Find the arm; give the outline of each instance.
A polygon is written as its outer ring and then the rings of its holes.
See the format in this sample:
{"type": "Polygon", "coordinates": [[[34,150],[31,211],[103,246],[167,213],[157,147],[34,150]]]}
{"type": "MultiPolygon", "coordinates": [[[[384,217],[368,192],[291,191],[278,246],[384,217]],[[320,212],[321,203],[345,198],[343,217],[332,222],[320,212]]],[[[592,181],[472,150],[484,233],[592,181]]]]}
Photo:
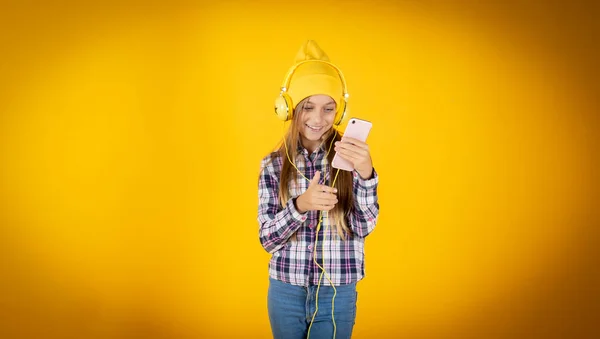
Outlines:
{"type": "Polygon", "coordinates": [[[261,168],[261,173],[259,179],[258,195],[259,199],[258,211],[259,237],[261,244],[266,251],[271,254],[283,247],[293,233],[299,229],[307,217],[307,213],[300,213],[296,207],[295,202],[295,198],[289,199],[285,205],[281,207],[278,194],[279,186],[279,176],[275,173],[273,161],[270,161],[268,156],[263,162],[261,168]]]}
{"type": "Polygon", "coordinates": [[[349,137],[344,138],[344,140],[336,142],[335,151],[342,157],[352,163],[354,168],[353,175],[353,193],[354,203],[351,212],[348,217],[351,230],[359,237],[363,238],[367,236],[374,230],[377,220],[379,212],[378,196],[377,195],[378,175],[373,167],[369,147],[365,142],[349,137]]]}
{"type": "Polygon", "coordinates": [[[353,187],[354,203],[352,212],[349,216],[350,227],[355,234],[356,235],[362,238],[366,237],[374,230],[379,214],[379,206],[377,193],[378,179],[378,175],[374,168],[370,179],[363,179],[355,170],[353,173],[353,187]]]}

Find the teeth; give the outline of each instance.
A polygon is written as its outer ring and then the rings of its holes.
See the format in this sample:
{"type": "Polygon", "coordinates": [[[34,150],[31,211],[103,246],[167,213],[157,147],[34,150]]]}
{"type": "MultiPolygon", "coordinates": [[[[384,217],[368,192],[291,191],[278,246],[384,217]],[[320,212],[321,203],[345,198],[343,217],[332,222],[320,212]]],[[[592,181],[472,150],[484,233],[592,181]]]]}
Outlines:
{"type": "Polygon", "coordinates": [[[315,131],[318,131],[322,129],[322,127],[315,127],[308,125],[306,125],[306,126],[315,131]]]}

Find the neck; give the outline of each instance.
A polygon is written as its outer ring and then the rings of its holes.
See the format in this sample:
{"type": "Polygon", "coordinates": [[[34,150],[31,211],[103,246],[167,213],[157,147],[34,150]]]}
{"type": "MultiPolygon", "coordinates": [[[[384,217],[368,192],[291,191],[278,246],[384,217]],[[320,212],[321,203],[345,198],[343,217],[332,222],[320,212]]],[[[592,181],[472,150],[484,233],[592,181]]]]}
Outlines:
{"type": "Polygon", "coordinates": [[[301,142],[303,147],[304,147],[310,152],[308,153],[313,153],[321,144],[322,141],[320,140],[315,141],[307,140],[306,138],[302,137],[301,142]]]}

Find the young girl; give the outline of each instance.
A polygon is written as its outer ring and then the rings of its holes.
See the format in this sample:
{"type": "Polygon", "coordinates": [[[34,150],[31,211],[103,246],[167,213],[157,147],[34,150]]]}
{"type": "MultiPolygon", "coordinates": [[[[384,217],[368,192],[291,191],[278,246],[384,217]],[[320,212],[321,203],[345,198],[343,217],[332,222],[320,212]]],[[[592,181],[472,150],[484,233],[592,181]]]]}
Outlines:
{"type": "Polygon", "coordinates": [[[340,133],[335,127],[342,121],[346,108],[345,83],[343,76],[314,41],[309,41],[299,50],[294,67],[289,71],[275,109],[281,119],[291,121],[281,146],[262,160],[258,191],[259,201],[258,211],[259,239],[265,250],[272,255],[269,265],[268,313],[274,339],[317,338],[350,338],[355,321],[357,296],[356,285],[364,276],[364,240],[375,228],[379,212],[377,192],[378,177],[373,167],[369,148],[366,143],[350,138],[341,139],[340,133]],[[354,171],[337,170],[330,165],[335,153],[353,163],[354,171]]]}

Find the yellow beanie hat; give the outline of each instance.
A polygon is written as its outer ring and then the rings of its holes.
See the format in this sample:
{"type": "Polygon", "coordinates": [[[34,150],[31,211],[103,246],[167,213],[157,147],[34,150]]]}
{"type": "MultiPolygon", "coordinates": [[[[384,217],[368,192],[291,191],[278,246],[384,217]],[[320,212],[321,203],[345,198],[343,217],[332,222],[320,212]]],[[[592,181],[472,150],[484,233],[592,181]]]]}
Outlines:
{"type": "MultiPolygon", "coordinates": [[[[295,109],[298,103],[309,96],[322,94],[330,96],[336,103],[338,110],[344,105],[342,102],[344,96],[344,92],[342,81],[337,71],[329,64],[317,62],[308,62],[298,66],[291,76],[287,92],[292,102],[292,109],[295,109]]],[[[298,52],[295,60],[296,64],[306,60],[320,60],[329,62],[329,58],[323,50],[313,40],[309,40],[303,44],[298,52]]]]}

